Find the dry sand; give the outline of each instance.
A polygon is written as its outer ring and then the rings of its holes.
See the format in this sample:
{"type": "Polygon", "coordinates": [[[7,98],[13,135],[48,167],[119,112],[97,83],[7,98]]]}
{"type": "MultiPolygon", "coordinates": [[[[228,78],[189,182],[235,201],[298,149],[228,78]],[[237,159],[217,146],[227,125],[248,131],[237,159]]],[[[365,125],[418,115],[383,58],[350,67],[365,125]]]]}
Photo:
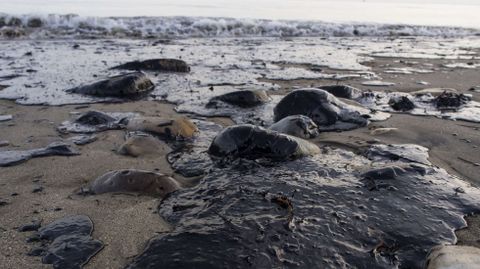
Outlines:
{"type": "MultiPolygon", "coordinates": [[[[35,219],[41,220],[45,224],[65,215],[84,214],[90,216],[95,226],[93,236],[105,242],[105,248],[84,268],[121,268],[142,249],[147,241],[158,233],[168,231],[169,227],[155,212],[160,199],[150,197],[121,194],[113,195],[80,196],[75,193],[82,185],[111,170],[127,168],[154,170],[167,174],[173,174],[163,152],[159,152],[157,158],[135,158],[122,156],[115,153],[115,149],[124,142],[123,131],[106,131],[99,134],[96,142],[80,147],[82,155],[71,157],[51,157],[37,158],[13,167],[0,168],[0,198],[9,202],[6,206],[0,206],[0,264],[5,268],[51,268],[42,264],[39,258],[26,256],[32,245],[25,242],[30,233],[17,233],[16,228],[35,219]],[[44,186],[43,192],[31,193],[36,186],[44,186]]],[[[414,143],[430,148],[431,162],[476,185],[480,185],[480,167],[473,164],[480,161],[480,124],[400,114],[395,114],[389,120],[372,124],[368,127],[341,133],[324,133],[313,141],[318,144],[329,144],[358,151],[371,143],[414,143]],[[371,129],[390,126],[399,129],[380,135],[370,135],[371,129]]],[[[8,140],[10,145],[0,149],[29,149],[44,146],[63,137],[54,129],[63,121],[70,118],[70,111],[85,111],[91,109],[116,112],[137,112],[150,116],[175,116],[173,105],[152,101],[142,101],[119,104],[93,104],[87,108],[75,109],[79,106],[46,107],[42,106],[21,106],[9,101],[0,100],[0,114],[13,114],[14,120],[0,123],[0,140],[8,140]]],[[[469,88],[480,84],[480,78],[476,69],[456,69],[443,73],[404,75],[383,74],[379,71],[386,66],[406,66],[395,59],[377,58],[370,66],[381,74],[385,81],[396,82],[396,86],[387,88],[393,90],[410,91],[430,87],[451,87],[473,95],[475,100],[480,101],[480,93],[467,92],[469,88]],[[429,87],[417,84],[419,80],[431,82],[429,87]]],[[[458,232],[460,244],[480,246],[480,219],[473,217],[468,219],[470,227],[458,232]]],[[[318,86],[336,83],[328,80],[299,80],[280,83],[284,93],[295,86],[318,86]]],[[[359,79],[342,82],[364,89],[370,88],[361,85],[359,79]]],[[[225,125],[233,123],[228,119],[214,118],[216,122],[225,125]]],[[[437,67],[449,61],[433,60],[428,62],[437,67]]]]}

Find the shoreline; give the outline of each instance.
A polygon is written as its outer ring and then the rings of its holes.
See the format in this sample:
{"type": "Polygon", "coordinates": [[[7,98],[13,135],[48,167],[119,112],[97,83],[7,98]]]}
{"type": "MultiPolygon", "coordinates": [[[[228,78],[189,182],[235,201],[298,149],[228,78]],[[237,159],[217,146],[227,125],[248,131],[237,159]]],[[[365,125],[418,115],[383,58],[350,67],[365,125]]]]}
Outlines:
{"type": "MultiPolygon", "coordinates": [[[[18,233],[16,228],[38,218],[44,225],[65,215],[84,214],[90,216],[94,224],[93,237],[104,241],[105,247],[83,268],[122,268],[142,251],[151,238],[170,229],[169,224],[158,215],[157,207],[161,199],[147,196],[126,194],[107,194],[84,197],[76,193],[80,187],[111,170],[133,168],[159,172],[182,179],[179,175],[175,174],[166,159],[167,152],[159,152],[152,157],[128,157],[117,154],[115,150],[124,142],[124,130],[111,130],[95,134],[99,137],[95,142],[79,147],[82,155],[70,157],[61,156],[36,158],[16,166],[0,168],[0,197],[9,203],[5,206],[0,206],[0,213],[3,217],[0,221],[0,264],[5,264],[7,268],[51,268],[42,264],[39,258],[26,256],[31,246],[24,241],[31,233],[18,233]],[[31,192],[38,186],[43,186],[43,191],[36,193],[31,192]]],[[[416,116],[392,112],[392,117],[386,121],[372,122],[369,126],[342,132],[324,132],[310,141],[321,147],[328,145],[357,152],[372,144],[414,143],[430,148],[430,162],[476,186],[480,186],[480,167],[463,160],[480,161],[480,123],[448,120],[429,116],[416,116]],[[371,131],[376,128],[398,128],[384,134],[372,135],[371,131]]],[[[30,149],[45,146],[49,143],[68,136],[58,133],[56,129],[62,122],[71,118],[71,112],[82,112],[90,110],[98,110],[108,112],[135,112],[145,116],[175,117],[181,115],[204,118],[189,114],[177,113],[173,104],[162,101],[135,101],[120,103],[98,103],[83,105],[44,106],[40,105],[20,105],[8,100],[0,100],[0,115],[7,114],[14,115],[12,120],[0,123],[0,141],[6,140],[11,143],[0,150],[30,149]]],[[[424,88],[455,88],[461,93],[471,94],[474,101],[480,101],[480,93],[468,90],[480,84],[477,69],[446,68],[442,66],[451,60],[436,60],[372,57],[371,66],[373,72],[380,74],[382,79],[396,83],[393,87],[375,87],[362,85],[364,79],[356,78],[343,81],[323,79],[300,79],[285,81],[263,79],[258,81],[273,82],[281,87],[275,94],[285,94],[298,87],[316,87],[338,83],[350,85],[365,90],[377,90],[410,92],[424,88]],[[428,74],[388,74],[383,72],[384,68],[407,67],[412,60],[421,65],[440,69],[428,74]],[[428,81],[429,85],[418,85],[419,80],[428,81]]],[[[457,232],[459,244],[480,246],[480,217],[467,217],[470,226],[457,232]]],[[[231,119],[223,117],[207,117],[206,121],[212,121],[225,127],[234,124],[231,119]]],[[[325,73],[335,69],[322,68],[325,73]]],[[[467,62],[470,60],[455,60],[455,62],[467,62]]]]}

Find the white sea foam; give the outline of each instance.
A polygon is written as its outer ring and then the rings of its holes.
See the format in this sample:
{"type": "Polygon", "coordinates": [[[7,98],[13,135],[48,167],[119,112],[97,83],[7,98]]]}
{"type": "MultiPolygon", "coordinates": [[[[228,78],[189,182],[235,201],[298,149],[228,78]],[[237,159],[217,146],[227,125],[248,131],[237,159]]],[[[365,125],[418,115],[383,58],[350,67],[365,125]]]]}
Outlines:
{"type": "Polygon", "coordinates": [[[0,14],[0,35],[4,38],[14,37],[43,38],[76,37],[113,37],[146,38],[150,37],[163,38],[212,37],[286,37],[309,36],[315,37],[348,36],[424,36],[457,37],[476,35],[480,35],[480,29],[453,27],[405,25],[395,24],[361,23],[334,23],[318,21],[306,21],[220,18],[202,17],[87,17],[75,15],[23,15],[15,16],[7,14],[0,14]],[[39,25],[39,19],[41,27],[34,27],[39,25]]]}

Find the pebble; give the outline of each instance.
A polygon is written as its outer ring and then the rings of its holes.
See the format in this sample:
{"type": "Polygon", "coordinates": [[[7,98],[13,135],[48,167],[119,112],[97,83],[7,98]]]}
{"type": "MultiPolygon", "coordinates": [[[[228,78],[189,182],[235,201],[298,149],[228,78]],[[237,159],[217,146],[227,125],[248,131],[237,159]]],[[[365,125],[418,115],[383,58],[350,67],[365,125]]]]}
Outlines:
{"type": "Polygon", "coordinates": [[[454,189],[456,193],[465,193],[465,191],[462,187],[458,187],[454,189]]]}
{"type": "Polygon", "coordinates": [[[476,93],[480,93],[480,86],[476,86],[471,88],[470,87],[469,91],[476,92],[476,93]]]}
{"type": "Polygon", "coordinates": [[[9,202],[5,200],[1,199],[0,200],[0,206],[4,206],[9,204],[9,202]]]}
{"type": "Polygon", "coordinates": [[[0,122],[3,122],[8,121],[13,119],[13,116],[11,115],[0,115],[0,122]]]}
{"type": "Polygon", "coordinates": [[[420,85],[430,85],[430,83],[425,81],[417,81],[416,83],[420,85]]]}
{"type": "Polygon", "coordinates": [[[26,224],[18,228],[17,230],[20,232],[37,231],[41,226],[41,222],[37,220],[35,220],[31,222],[33,223],[26,224]]]}
{"type": "Polygon", "coordinates": [[[37,186],[39,187],[35,187],[32,191],[32,193],[38,193],[43,191],[44,189],[44,187],[42,186],[37,186]]]}

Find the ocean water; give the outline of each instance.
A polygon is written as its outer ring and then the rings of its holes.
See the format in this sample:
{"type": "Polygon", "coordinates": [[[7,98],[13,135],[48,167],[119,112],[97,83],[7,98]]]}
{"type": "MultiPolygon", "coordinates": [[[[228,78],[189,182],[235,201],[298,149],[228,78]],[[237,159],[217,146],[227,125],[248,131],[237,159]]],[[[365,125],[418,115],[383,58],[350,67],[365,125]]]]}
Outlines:
{"type": "Polygon", "coordinates": [[[410,0],[405,1],[395,0],[244,0],[240,1],[222,0],[139,0],[135,1],[121,0],[102,0],[98,1],[88,0],[50,0],[46,1],[28,0],[11,1],[3,0],[0,3],[0,11],[16,14],[37,13],[50,14],[48,13],[65,14],[70,13],[85,16],[107,17],[114,16],[169,16],[216,17],[295,20],[319,20],[333,22],[369,22],[382,23],[454,26],[469,27],[479,27],[480,23],[480,2],[473,0],[447,1],[443,0],[422,0],[418,1],[410,0]]]}
{"type": "Polygon", "coordinates": [[[295,0],[291,1],[255,0],[232,1],[224,0],[180,0],[176,1],[158,0],[139,0],[134,2],[125,0],[78,1],[74,0],[51,0],[45,1],[23,0],[16,1],[0,0],[0,29],[2,17],[7,23],[13,17],[19,17],[26,27],[30,18],[39,17],[44,22],[41,30],[27,31],[27,34],[36,33],[35,37],[81,34],[135,37],[153,36],[159,37],[266,36],[349,36],[353,35],[374,36],[409,35],[432,36],[461,36],[478,34],[480,27],[480,2],[472,0],[451,1],[437,0],[414,1],[384,0],[295,0]]]}

